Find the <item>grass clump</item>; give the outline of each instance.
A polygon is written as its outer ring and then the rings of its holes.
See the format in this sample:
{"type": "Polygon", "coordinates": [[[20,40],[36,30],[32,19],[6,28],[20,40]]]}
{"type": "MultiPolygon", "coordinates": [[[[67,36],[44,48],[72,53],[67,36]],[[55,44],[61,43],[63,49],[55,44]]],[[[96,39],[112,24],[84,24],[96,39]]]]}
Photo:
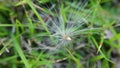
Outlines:
{"type": "Polygon", "coordinates": [[[99,0],[81,1],[83,0],[77,1],[79,0],[73,1],[69,0],[63,1],[59,0],[55,1],[47,0],[26,0],[10,2],[9,0],[4,0],[6,1],[0,1],[1,5],[0,10],[0,42],[0,58],[1,56],[0,63],[0,68],[6,67],[9,68],[39,68],[43,67],[48,68],[63,68],[61,67],[68,68],[94,68],[98,67],[103,68],[110,68],[110,67],[114,68],[118,66],[119,61],[114,61],[119,59],[119,44],[120,46],[119,37],[119,13],[118,14],[119,10],[119,4],[113,1],[109,1],[107,0],[103,1],[99,0]],[[113,6],[111,6],[111,5],[113,4],[117,4],[113,6]]]}

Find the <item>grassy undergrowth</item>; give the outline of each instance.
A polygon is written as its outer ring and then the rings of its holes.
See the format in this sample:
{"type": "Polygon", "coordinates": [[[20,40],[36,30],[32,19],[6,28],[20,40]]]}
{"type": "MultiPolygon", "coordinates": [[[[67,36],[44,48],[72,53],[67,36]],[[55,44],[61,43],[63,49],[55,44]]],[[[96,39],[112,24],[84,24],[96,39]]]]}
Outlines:
{"type": "Polygon", "coordinates": [[[84,0],[77,0],[73,1],[69,0],[22,0],[1,0],[0,3],[0,68],[119,68],[120,58],[119,60],[120,54],[120,19],[119,21],[120,15],[120,6],[119,1],[115,0],[88,0],[90,1],[84,0]]]}

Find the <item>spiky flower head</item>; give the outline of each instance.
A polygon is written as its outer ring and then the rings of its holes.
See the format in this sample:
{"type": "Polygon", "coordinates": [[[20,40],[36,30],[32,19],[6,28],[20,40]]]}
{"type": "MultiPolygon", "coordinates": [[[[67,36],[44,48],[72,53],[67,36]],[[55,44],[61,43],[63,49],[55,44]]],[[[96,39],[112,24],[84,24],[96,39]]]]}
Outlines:
{"type": "Polygon", "coordinates": [[[55,15],[55,16],[50,17],[48,22],[45,24],[47,25],[50,32],[51,32],[51,36],[53,39],[48,38],[50,43],[51,42],[53,43],[48,45],[55,45],[55,47],[60,48],[66,47],[66,46],[71,44],[72,42],[77,41],[78,38],[77,37],[84,34],[88,34],[88,33],[97,29],[98,28],[90,28],[82,26],[84,25],[88,25],[89,23],[88,24],[88,19],[90,11],[91,10],[85,10],[85,7],[86,3],[83,4],[85,5],[81,4],[80,3],[79,7],[73,7],[75,6],[64,8],[63,7],[61,8],[59,14],[58,11],[55,15]]]}

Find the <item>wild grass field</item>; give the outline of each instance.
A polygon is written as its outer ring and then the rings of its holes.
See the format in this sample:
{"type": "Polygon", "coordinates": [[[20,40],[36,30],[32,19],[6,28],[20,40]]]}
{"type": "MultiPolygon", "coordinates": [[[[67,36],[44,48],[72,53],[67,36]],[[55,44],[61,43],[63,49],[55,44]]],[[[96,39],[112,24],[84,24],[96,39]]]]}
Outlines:
{"type": "Polygon", "coordinates": [[[0,68],[120,68],[120,15],[120,1],[118,0],[0,0],[0,68]]]}

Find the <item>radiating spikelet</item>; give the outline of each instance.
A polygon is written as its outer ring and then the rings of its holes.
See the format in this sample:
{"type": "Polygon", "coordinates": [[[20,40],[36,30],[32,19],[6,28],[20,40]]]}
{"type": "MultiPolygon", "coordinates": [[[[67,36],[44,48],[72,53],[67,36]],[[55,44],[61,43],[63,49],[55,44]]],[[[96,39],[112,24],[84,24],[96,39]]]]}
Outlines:
{"type": "MultiPolygon", "coordinates": [[[[54,39],[52,39],[48,37],[46,38],[50,40],[48,41],[52,43],[53,44],[46,45],[48,46],[53,45],[57,48],[64,48],[68,45],[72,45],[70,44],[74,42],[75,41],[76,43],[78,38],[77,37],[84,34],[87,34],[93,31],[99,30],[99,28],[92,28],[84,27],[84,25],[88,25],[89,23],[88,24],[89,20],[88,21],[89,17],[89,14],[92,12],[88,9],[85,9],[85,7],[87,3],[86,1],[82,3],[81,1],[80,4],[75,4],[77,3],[63,7],[62,7],[58,10],[60,11],[59,13],[57,12],[55,13],[55,17],[53,14],[52,17],[49,17],[49,22],[48,20],[46,24],[48,28],[51,33],[51,37],[54,39]],[[64,11],[67,9],[69,11],[64,11]],[[73,7],[76,6],[78,7],[73,7]]],[[[49,42],[44,42],[47,44],[49,42]]]]}

